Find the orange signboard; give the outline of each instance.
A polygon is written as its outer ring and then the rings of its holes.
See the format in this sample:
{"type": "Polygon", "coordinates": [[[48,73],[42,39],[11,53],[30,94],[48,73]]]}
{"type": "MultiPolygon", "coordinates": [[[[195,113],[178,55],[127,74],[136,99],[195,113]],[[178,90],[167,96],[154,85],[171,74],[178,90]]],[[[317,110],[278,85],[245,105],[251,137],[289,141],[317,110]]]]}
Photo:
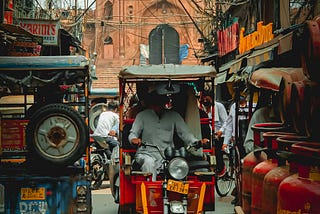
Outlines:
{"type": "Polygon", "coordinates": [[[243,28],[241,28],[239,38],[239,53],[241,54],[253,48],[269,41],[273,39],[274,37],[274,35],[272,29],[273,24],[271,23],[270,23],[264,26],[262,21],[261,21],[257,23],[257,30],[254,32],[246,36],[244,36],[244,33],[245,29],[243,28]]]}

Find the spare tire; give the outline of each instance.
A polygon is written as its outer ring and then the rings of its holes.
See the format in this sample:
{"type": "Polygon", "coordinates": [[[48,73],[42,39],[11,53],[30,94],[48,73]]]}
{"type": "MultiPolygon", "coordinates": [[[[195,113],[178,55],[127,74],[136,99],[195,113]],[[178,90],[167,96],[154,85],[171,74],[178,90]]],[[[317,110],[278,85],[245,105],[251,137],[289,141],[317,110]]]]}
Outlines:
{"type": "Polygon", "coordinates": [[[54,164],[54,166],[60,165],[66,166],[72,164],[81,158],[85,151],[88,138],[88,130],[86,125],[79,113],[69,106],[62,104],[49,104],[40,108],[35,112],[33,114],[30,119],[26,130],[27,148],[29,152],[28,159],[37,163],[43,165],[43,161],[54,164]]]}

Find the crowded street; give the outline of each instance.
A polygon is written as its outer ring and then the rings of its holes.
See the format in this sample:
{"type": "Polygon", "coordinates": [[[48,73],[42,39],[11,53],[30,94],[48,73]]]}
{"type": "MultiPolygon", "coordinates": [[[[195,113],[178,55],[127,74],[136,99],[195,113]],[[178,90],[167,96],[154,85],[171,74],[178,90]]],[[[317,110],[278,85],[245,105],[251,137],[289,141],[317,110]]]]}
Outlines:
{"type": "Polygon", "coordinates": [[[320,214],[320,133],[318,127],[320,116],[320,1],[312,0],[1,0],[0,5],[0,214],[128,214],[188,214],[232,214],[320,214]]]}

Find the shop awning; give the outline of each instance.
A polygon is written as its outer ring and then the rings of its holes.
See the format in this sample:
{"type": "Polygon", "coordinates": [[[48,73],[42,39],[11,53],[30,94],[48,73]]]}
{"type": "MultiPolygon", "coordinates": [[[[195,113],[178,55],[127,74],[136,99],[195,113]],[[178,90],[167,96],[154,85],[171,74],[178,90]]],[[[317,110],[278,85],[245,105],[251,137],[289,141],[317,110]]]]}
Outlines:
{"type": "Polygon", "coordinates": [[[250,66],[256,66],[264,62],[270,61],[274,59],[274,50],[279,44],[277,43],[273,45],[272,45],[260,50],[256,50],[251,53],[247,58],[247,65],[250,66]]]}
{"type": "Polygon", "coordinates": [[[219,67],[219,72],[221,72],[225,71],[229,69],[229,74],[237,72],[240,69],[242,61],[243,58],[240,58],[240,59],[229,61],[231,62],[226,63],[219,67]]]}
{"type": "Polygon", "coordinates": [[[224,83],[226,80],[227,75],[227,71],[223,71],[225,72],[218,73],[214,80],[214,85],[216,85],[224,83]]]}

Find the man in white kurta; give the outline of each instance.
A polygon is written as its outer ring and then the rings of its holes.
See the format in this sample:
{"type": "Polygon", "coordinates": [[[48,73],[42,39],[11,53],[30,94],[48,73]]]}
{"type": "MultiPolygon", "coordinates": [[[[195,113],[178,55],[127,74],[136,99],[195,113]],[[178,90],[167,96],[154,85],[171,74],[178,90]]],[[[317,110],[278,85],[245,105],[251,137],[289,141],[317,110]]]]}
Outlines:
{"type": "MultiPolygon", "coordinates": [[[[128,139],[132,144],[140,146],[142,142],[158,146],[162,152],[168,147],[173,147],[173,137],[175,132],[179,136],[186,146],[187,146],[199,140],[193,135],[180,114],[175,111],[164,108],[166,102],[165,101],[166,97],[158,95],[154,95],[149,98],[149,107],[145,110],[139,113],[136,117],[130,132],[128,139]]],[[[135,160],[141,166],[141,170],[145,172],[152,172],[152,180],[155,181],[158,173],[162,165],[163,159],[156,148],[145,146],[147,147],[142,146],[137,149],[135,160]]],[[[207,143],[207,138],[202,141],[207,143]]]]}

